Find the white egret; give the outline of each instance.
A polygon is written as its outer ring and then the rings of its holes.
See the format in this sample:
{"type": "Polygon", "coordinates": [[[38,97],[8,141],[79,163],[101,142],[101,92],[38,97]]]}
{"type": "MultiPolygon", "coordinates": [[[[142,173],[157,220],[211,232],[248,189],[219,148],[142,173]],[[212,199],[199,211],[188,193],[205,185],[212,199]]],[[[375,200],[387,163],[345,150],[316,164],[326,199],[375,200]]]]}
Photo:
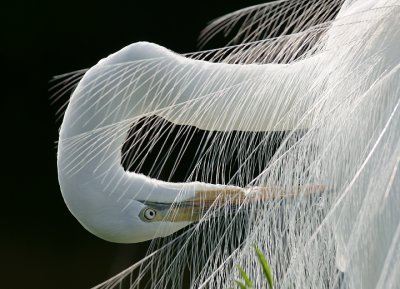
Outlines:
{"type": "Polygon", "coordinates": [[[257,244],[266,252],[279,288],[396,288],[400,282],[400,221],[400,180],[398,168],[400,160],[400,28],[400,4],[399,0],[361,1],[311,1],[296,0],[274,2],[249,8],[228,15],[211,24],[202,39],[240,24],[235,40],[244,43],[226,48],[181,56],[155,44],[142,42],[130,45],[102,60],[86,72],[73,92],[61,127],[58,151],[58,168],[61,190],[68,208],[84,227],[94,234],[109,241],[130,243],[168,236],[194,222],[185,232],[159,240],[161,246],[141,262],[101,285],[107,288],[117,287],[140,265],[140,277],[128,283],[131,288],[139,285],[145,273],[152,273],[150,288],[180,287],[182,282],[181,270],[188,265],[191,271],[190,288],[226,288],[233,279],[232,263],[241,263],[255,281],[255,287],[262,288],[263,282],[251,254],[251,244],[257,244]],[[151,171],[156,176],[181,136],[185,139],[175,162],[177,166],[193,133],[188,127],[208,131],[196,150],[198,157],[185,182],[162,181],[139,173],[126,171],[122,165],[124,157],[123,146],[130,142],[127,154],[137,170],[145,161],[148,153],[171,127],[178,127],[178,137],[172,137],[172,145],[157,157],[151,171]],[[274,133],[283,131],[285,135],[271,158],[270,145],[275,139],[274,133]],[[132,132],[131,126],[156,115],[156,120],[143,128],[132,132]],[[226,165],[232,157],[240,164],[233,171],[226,165]]]}

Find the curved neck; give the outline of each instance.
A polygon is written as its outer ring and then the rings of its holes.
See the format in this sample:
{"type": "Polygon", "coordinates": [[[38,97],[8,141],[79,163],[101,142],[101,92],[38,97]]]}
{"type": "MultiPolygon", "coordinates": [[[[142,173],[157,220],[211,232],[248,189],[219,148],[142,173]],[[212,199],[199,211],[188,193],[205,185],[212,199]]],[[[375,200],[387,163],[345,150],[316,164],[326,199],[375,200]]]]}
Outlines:
{"type": "Polygon", "coordinates": [[[87,72],[72,95],[60,133],[58,166],[60,182],[64,196],[70,186],[80,186],[73,191],[80,191],[82,186],[96,194],[116,197],[117,201],[134,199],[166,202],[193,197],[195,191],[214,189],[221,186],[202,183],[171,183],[154,180],[139,174],[125,172],[121,165],[121,149],[132,122],[146,115],[155,114],[177,124],[185,124],[208,130],[243,130],[250,131],[283,130],[307,127],[308,123],[303,117],[313,99],[312,94],[299,104],[298,95],[310,92],[311,81],[317,74],[314,63],[317,59],[295,63],[289,67],[285,65],[239,65],[219,64],[187,59],[157,45],[146,43],[137,43],[129,46],[101,61],[87,72]]]}

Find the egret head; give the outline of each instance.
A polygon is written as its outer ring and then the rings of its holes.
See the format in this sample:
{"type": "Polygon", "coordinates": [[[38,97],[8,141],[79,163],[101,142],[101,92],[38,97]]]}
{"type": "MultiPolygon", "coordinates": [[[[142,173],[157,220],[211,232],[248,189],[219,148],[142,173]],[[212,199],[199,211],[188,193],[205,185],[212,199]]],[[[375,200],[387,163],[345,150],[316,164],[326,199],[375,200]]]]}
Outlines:
{"type": "MultiPolygon", "coordinates": [[[[177,184],[176,188],[170,188],[167,183],[156,180],[138,174],[124,173],[131,183],[131,186],[140,186],[147,198],[133,197],[131,193],[123,196],[112,190],[101,186],[95,177],[92,181],[87,181],[82,184],[79,180],[79,175],[65,176],[60,174],[59,179],[64,199],[71,212],[87,230],[99,237],[108,241],[123,243],[135,243],[169,235],[204,217],[210,208],[224,205],[228,202],[232,206],[244,200],[244,192],[240,188],[232,187],[212,186],[200,183],[195,183],[188,187],[183,184],[177,184]],[[162,196],[163,192],[171,192],[170,196],[162,196]],[[175,197],[171,194],[175,192],[175,197]]],[[[128,188],[121,184],[120,191],[128,188]]],[[[118,188],[116,183],[114,189],[118,188]]],[[[139,192],[139,196],[143,194],[139,192]]]]}
{"type": "Polygon", "coordinates": [[[69,162],[65,162],[63,156],[67,153],[69,145],[65,146],[65,142],[60,142],[59,149],[59,181],[65,202],[72,213],[86,229],[99,237],[112,242],[129,243],[135,243],[169,235],[179,230],[193,222],[199,220],[221,195],[222,190],[211,191],[207,185],[196,183],[189,186],[182,184],[176,184],[172,186],[168,183],[149,178],[143,175],[126,172],[119,163],[106,182],[100,176],[104,175],[100,168],[94,168],[90,166],[84,166],[73,173],[68,173],[69,162]]]}
{"type": "Polygon", "coordinates": [[[180,218],[180,220],[171,217],[171,211],[172,203],[165,203],[161,204],[142,201],[132,200],[126,209],[116,208],[108,202],[104,205],[102,210],[93,206],[92,201],[89,206],[85,204],[85,214],[78,213],[76,206],[70,206],[71,211],[74,210],[74,214],[85,228],[97,236],[108,241],[122,243],[135,243],[150,240],[159,237],[164,237],[177,231],[188,225],[192,222],[191,218],[187,216],[187,212],[182,212],[178,209],[175,209],[176,218],[180,218]]]}

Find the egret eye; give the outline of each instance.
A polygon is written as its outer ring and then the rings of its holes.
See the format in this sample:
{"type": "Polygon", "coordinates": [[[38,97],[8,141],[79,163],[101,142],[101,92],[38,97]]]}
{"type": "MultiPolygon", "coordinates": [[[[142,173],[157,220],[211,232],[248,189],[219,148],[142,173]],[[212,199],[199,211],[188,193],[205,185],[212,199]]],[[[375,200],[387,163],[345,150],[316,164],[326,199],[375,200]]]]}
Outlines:
{"type": "Polygon", "coordinates": [[[156,217],[157,213],[155,209],[151,208],[147,208],[143,210],[141,216],[142,214],[142,219],[144,219],[146,221],[150,221],[154,219],[156,217]]]}

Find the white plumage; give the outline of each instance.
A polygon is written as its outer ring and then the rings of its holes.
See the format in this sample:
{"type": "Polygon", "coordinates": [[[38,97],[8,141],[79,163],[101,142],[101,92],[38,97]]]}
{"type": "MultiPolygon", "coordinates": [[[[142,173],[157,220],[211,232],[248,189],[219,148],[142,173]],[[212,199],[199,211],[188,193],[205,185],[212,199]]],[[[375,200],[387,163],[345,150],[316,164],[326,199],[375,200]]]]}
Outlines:
{"type": "MultiPolygon", "coordinates": [[[[129,286],[138,286],[144,273],[151,272],[151,288],[181,287],[181,271],[188,265],[191,271],[191,288],[227,288],[237,276],[231,265],[239,263],[249,272],[256,288],[263,288],[264,281],[252,253],[253,243],[263,249],[271,265],[277,288],[399,288],[400,280],[400,180],[398,167],[400,160],[400,2],[395,0],[367,1],[297,1],[272,2],[227,15],[211,24],[203,38],[244,21],[235,40],[243,43],[233,47],[181,56],[155,44],[142,42],[130,45],[104,59],[87,71],[73,93],[61,127],[58,154],[59,181],[65,202],[76,218],[92,233],[107,240],[119,242],[136,242],[169,235],[191,224],[186,231],[155,241],[156,250],[141,263],[141,275],[129,286]],[[125,171],[121,163],[123,145],[128,139],[137,145],[146,134],[152,134],[150,143],[142,145],[131,157],[134,162],[147,156],[146,150],[151,148],[170,125],[183,125],[223,134],[209,134],[210,141],[198,145],[199,158],[186,182],[180,183],[162,181],[138,173],[125,171]],[[229,182],[210,183],[215,173],[223,175],[229,170],[224,163],[231,158],[238,158],[240,165],[229,182]],[[149,116],[160,117],[152,132],[128,133],[132,125],[149,116]],[[272,135],[267,133],[259,137],[259,132],[285,131],[285,137],[271,159],[265,157],[269,150],[272,135]],[[278,28],[280,20],[290,29],[278,28]],[[278,29],[284,35],[275,38],[278,29]]],[[[101,285],[105,288],[115,288],[138,264],[101,285]]]]}

